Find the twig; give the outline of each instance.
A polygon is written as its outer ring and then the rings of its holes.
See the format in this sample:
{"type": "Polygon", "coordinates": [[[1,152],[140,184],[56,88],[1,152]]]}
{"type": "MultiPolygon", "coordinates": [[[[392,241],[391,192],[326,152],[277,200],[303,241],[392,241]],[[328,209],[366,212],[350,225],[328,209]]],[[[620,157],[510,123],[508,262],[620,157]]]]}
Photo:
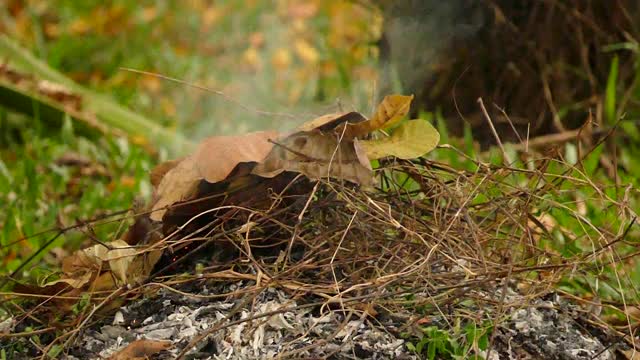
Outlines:
{"type": "Polygon", "coordinates": [[[483,113],[490,127],[495,138],[497,143],[501,150],[503,155],[503,160],[506,166],[512,163],[510,160],[508,155],[495,128],[491,119],[486,109],[482,100],[482,98],[478,98],[477,101],[478,102],[483,113]]]}
{"type": "Polygon", "coordinates": [[[263,111],[246,105],[232,97],[225,94],[221,91],[212,89],[207,87],[164,75],[157,73],[146,71],[123,67],[120,67],[120,70],[151,76],[188,86],[193,88],[212,93],[222,97],[226,100],[231,102],[243,109],[260,115],[282,117],[297,118],[297,115],[283,113],[263,111]]]}

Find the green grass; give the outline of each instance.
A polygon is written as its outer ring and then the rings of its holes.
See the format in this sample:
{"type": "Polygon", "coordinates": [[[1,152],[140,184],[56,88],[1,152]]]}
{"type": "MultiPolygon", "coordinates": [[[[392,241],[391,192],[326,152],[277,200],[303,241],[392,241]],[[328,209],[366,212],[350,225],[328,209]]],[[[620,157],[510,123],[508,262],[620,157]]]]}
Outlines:
{"type": "MultiPolygon", "coordinates": [[[[5,273],[15,270],[24,259],[34,252],[60,228],[130,208],[136,195],[148,199],[151,191],[148,176],[149,169],[157,161],[141,148],[132,145],[125,140],[106,137],[94,142],[74,135],[72,121],[66,121],[61,129],[50,129],[36,118],[27,118],[0,110],[0,120],[4,125],[1,142],[3,146],[0,152],[0,202],[7,205],[0,214],[0,250],[2,261],[0,272],[5,273]],[[88,166],[82,167],[61,165],[57,160],[69,153],[80,154],[90,162],[88,166]],[[47,230],[52,231],[36,236],[32,236],[47,230]],[[29,128],[23,125],[24,120],[29,122],[29,128]]],[[[68,232],[51,244],[50,248],[58,247],[70,250],[78,248],[87,237],[76,230],[68,232]]],[[[102,239],[110,239],[117,234],[118,223],[95,227],[96,235],[102,239]]]]}
{"type": "MultiPolygon", "coordinates": [[[[603,244],[601,234],[624,237],[624,245],[611,250],[610,259],[614,265],[594,261],[593,267],[581,269],[575,275],[562,279],[558,285],[558,289],[577,296],[589,298],[595,296],[605,301],[639,303],[640,297],[636,283],[640,283],[640,263],[635,256],[622,261],[625,255],[634,254],[640,241],[640,226],[635,218],[640,207],[640,164],[633,160],[639,157],[637,142],[631,142],[617,150],[619,166],[618,183],[602,165],[605,157],[611,159],[611,153],[606,151],[607,143],[600,144],[588,153],[582,153],[582,159],[577,159],[575,145],[567,142],[560,151],[564,156],[549,163],[541,182],[536,186],[530,175],[524,173],[510,172],[501,180],[516,188],[526,191],[542,186],[547,187],[534,215],[555,221],[553,233],[555,240],[537,245],[568,259],[587,258],[603,244]]],[[[465,137],[460,139],[450,137],[442,119],[438,114],[425,113],[422,117],[434,119],[443,138],[456,149],[440,148],[428,155],[433,159],[450,164],[456,169],[474,172],[478,165],[475,159],[497,166],[502,165],[502,155],[496,147],[480,153],[478,144],[474,143],[469,128],[465,129],[465,137]]],[[[520,159],[510,165],[516,169],[532,170],[536,168],[533,161],[524,162],[520,159]]],[[[490,188],[469,201],[473,204],[480,204],[493,196],[490,188]]],[[[625,317],[620,312],[613,312],[610,316],[625,317]]],[[[518,158],[510,153],[512,159],[518,158]]]]}
{"type": "Polygon", "coordinates": [[[419,328],[421,334],[410,337],[407,347],[411,350],[429,360],[440,359],[445,359],[458,360],[467,359],[480,360],[485,358],[480,353],[488,349],[491,326],[487,325],[479,327],[474,323],[468,323],[463,327],[459,322],[451,329],[443,330],[437,326],[423,326],[419,328]]]}

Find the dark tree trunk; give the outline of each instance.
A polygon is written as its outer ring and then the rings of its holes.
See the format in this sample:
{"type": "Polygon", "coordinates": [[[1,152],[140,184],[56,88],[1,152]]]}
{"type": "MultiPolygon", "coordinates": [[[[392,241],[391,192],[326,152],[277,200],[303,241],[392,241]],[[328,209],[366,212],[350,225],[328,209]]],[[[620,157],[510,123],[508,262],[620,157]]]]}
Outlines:
{"type": "Polygon", "coordinates": [[[577,128],[588,118],[590,110],[596,121],[604,122],[603,108],[604,94],[612,60],[616,54],[619,58],[618,93],[620,97],[631,86],[635,76],[635,54],[629,50],[607,50],[607,46],[624,43],[631,43],[640,38],[638,28],[640,24],[640,2],[635,0],[590,1],[586,0],[421,0],[398,0],[394,1],[379,1],[385,18],[384,32],[381,41],[381,61],[384,71],[381,92],[397,91],[394,85],[400,84],[403,92],[416,94],[416,108],[431,110],[441,109],[453,133],[461,133],[463,121],[468,121],[480,141],[490,141],[485,120],[481,115],[477,98],[482,98],[503,139],[514,140],[514,132],[497,106],[504,109],[523,137],[529,128],[531,136],[577,128]]]}

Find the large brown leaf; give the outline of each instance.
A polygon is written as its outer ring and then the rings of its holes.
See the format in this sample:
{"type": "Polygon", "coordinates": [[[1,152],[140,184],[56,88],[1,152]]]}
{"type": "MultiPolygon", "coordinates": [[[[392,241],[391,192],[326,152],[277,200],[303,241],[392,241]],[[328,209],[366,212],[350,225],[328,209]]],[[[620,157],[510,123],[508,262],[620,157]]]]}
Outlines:
{"type": "MultiPolygon", "coordinates": [[[[248,163],[256,163],[262,161],[274,146],[269,140],[278,138],[278,133],[274,131],[261,131],[238,136],[219,136],[208,138],[200,144],[194,153],[184,159],[164,174],[156,189],[155,196],[156,200],[152,209],[151,220],[160,221],[166,211],[166,207],[176,203],[190,199],[195,194],[200,181],[205,180],[210,183],[217,183],[227,178],[239,164],[248,163]]],[[[164,168],[153,172],[161,173],[164,168]]],[[[174,164],[163,165],[169,167],[174,164]]]]}

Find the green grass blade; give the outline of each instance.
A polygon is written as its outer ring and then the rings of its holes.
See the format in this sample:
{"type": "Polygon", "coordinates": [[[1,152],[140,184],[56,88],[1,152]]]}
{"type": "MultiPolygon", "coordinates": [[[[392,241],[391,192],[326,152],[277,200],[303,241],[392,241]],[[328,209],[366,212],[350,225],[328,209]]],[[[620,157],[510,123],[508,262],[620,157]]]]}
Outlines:
{"type": "MultiPolygon", "coordinates": [[[[0,61],[8,63],[10,67],[29,74],[37,80],[46,80],[61,85],[82,98],[83,110],[94,114],[102,126],[119,130],[131,137],[142,139],[149,144],[159,145],[166,148],[173,154],[182,154],[190,151],[194,144],[181,135],[119,105],[107,97],[94,92],[78,84],[50,67],[4,35],[0,35],[0,61]]],[[[21,99],[24,103],[24,97],[31,97],[35,102],[44,104],[55,113],[54,109],[58,107],[58,111],[65,108],[44,99],[8,86],[5,81],[1,86],[9,97],[0,96],[0,103],[10,106],[14,99],[21,99]]]]}

